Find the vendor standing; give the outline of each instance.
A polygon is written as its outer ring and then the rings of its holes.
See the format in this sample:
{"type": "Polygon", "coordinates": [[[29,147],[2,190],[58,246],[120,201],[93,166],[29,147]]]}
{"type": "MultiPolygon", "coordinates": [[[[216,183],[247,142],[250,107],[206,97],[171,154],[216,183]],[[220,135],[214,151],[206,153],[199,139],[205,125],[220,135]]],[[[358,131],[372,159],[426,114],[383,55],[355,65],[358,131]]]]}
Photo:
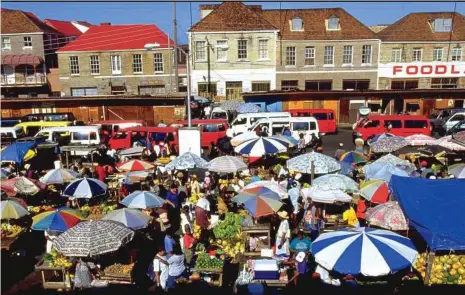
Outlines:
{"type": "Polygon", "coordinates": [[[197,203],[195,207],[195,220],[197,225],[204,229],[208,228],[210,224],[208,217],[208,213],[210,212],[210,203],[204,194],[201,194],[201,198],[197,201],[197,203]]]}
{"type": "Polygon", "coordinates": [[[291,243],[289,242],[290,236],[290,227],[288,219],[289,219],[288,213],[285,211],[279,211],[278,215],[281,221],[276,235],[276,244],[275,242],[276,248],[276,255],[285,255],[289,256],[290,254],[289,244],[291,243]]]}
{"type": "Polygon", "coordinates": [[[311,251],[312,247],[312,243],[308,238],[304,236],[304,231],[300,230],[290,244],[290,252],[294,254],[296,254],[300,252],[304,252],[308,255],[311,251]]]}

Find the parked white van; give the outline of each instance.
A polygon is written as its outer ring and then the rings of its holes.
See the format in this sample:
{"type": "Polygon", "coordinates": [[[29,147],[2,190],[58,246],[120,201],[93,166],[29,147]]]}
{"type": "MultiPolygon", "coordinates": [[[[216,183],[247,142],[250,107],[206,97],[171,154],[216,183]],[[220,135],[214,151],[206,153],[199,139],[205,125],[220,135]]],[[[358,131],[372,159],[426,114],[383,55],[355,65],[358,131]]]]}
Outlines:
{"type": "MultiPolygon", "coordinates": [[[[77,145],[97,145],[101,143],[100,132],[100,126],[70,126],[68,127],[55,127],[45,128],[39,131],[35,136],[36,137],[42,136],[51,141],[61,141],[66,144],[77,145]]],[[[71,153],[74,155],[84,156],[89,153],[86,151],[76,151],[71,153]]]]}
{"type": "Polygon", "coordinates": [[[457,112],[450,117],[444,121],[443,128],[445,132],[449,131],[455,125],[460,121],[461,121],[465,120],[465,112],[457,112]]]}
{"type": "Polygon", "coordinates": [[[313,133],[317,137],[319,137],[319,130],[317,120],[313,117],[293,117],[291,118],[280,118],[262,119],[258,121],[251,127],[249,129],[250,132],[255,131],[259,126],[262,133],[265,129],[267,136],[282,135],[285,127],[288,127],[292,133],[292,135],[295,139],[299,139],[299,134],[303,133],[306,143],[310,143],[313,133]]]}
{"type": "Polygon", "coordinates": [[[20,126],[16,126],[18,127],[0,127],[1,143],[2,147],[6,145],[10,144],[15,141],[19,138],[24,136],[24,131],[22,127],[20,126]]]}
{"type": "Polygon", "coordinates": [[[261,119],[280,118],[291,118],[291,114],[287,112],[265,112],[261,113],[256,113],[240,114],[232,121],[228,130],[227,131],[226,135],[231,138],[240,134],[248,131],[252,125],[254,125],[257,121],[261,119]]]}

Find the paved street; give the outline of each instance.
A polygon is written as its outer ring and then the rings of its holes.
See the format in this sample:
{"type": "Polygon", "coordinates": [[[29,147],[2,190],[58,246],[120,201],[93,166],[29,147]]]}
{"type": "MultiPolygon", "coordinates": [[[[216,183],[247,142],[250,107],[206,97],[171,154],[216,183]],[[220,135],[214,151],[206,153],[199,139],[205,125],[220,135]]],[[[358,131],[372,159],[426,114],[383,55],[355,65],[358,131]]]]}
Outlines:
{"type": "Polygon", "coordinates": [[[338,128],[338,134],[332,134],[323,136],[323,153],[329,156],[334,157],[335,152],[338,148],[339,143],[343,143],[343,149],[349,151],[354,149],[355,147],[352,141],[352,129],[349,127],[345,127],[343,128],[338,128]]]}

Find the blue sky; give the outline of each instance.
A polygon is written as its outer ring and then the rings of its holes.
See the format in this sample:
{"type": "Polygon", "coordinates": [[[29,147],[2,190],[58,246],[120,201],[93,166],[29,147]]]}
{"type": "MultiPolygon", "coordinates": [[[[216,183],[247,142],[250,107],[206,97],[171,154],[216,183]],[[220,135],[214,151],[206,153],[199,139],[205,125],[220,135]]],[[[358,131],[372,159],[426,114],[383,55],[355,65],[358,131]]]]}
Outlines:
{"type": "MultiPolygon", "coordinates": [[[[154,23],[166,32],[172,34],[173,30],[172,20],[173,4],[169,2],[97,2],[93,3],[85,2],[60,3],[54,2],[2,2],[2,8],[19,9],[32,12],[42,19],[47,18],[63,20],[85,20],[91,23],[110,22],[114,24],[139,24],[154,23]]],[[[389,24],[394,22],[410,12],[454,11],[454,2],[281,2],[281,7],[285,9],[296,8],[323,8],[342,7],[366,25],[389,24]]],[[[199,4],[209,4],[204,2],[180,2],[177,6],[178,30],[178,41],[184,44],[187,40],[187,31],[191,24],[190,10],[192,12],[192,20],[194,24],[199,20],[199,4]]],[[[265,9],[279,9],[279,2],[244,2],[248,4],[260,4],[265,9]]],[[[465,3],[457,2],[457,12],[465,14],[465,3]]],[[[208,2],[212,4],[221,2],[208,2]]]]}

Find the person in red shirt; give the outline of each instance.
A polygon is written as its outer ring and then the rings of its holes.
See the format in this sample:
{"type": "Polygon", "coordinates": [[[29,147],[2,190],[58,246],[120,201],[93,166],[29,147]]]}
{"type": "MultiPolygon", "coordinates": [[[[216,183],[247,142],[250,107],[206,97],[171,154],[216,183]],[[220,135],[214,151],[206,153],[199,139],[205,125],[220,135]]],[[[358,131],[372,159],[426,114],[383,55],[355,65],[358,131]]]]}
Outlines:
{"type": "Polygon", "coordinates": [[[361,227],[365,227],[366,225],[366,213],[367,208],[366,204],[364,200],[360,198],[358,201],[357,206],[357,210],[356,215],[359,221],[359,223],[361,227]]]}
{"type": "Polygon", "coordinates": [[[103,182],[104,182],[107,175],[107,174],[103,165],[99,164],[95,169],[96,172],[98,176],[98,179],[103,182]]]}

